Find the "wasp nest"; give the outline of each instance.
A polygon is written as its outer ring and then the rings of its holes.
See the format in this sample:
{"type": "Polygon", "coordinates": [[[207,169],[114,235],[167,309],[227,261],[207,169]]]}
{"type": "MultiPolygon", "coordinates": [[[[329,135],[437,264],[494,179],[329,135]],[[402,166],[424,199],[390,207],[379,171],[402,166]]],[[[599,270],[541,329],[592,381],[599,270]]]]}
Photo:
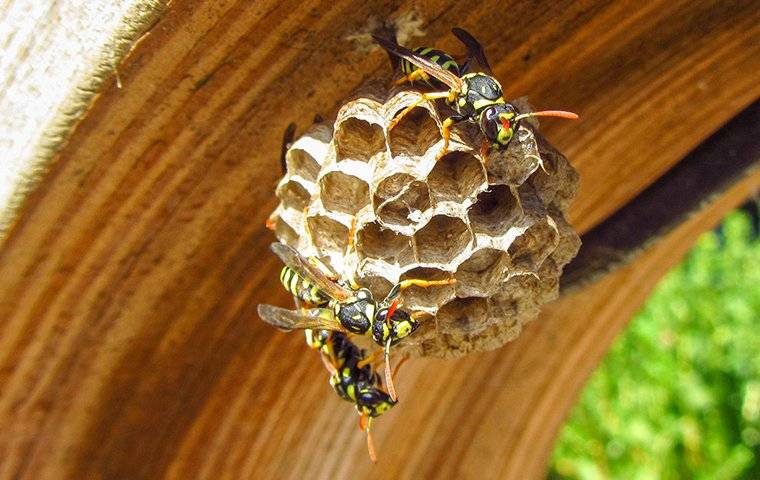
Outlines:
{"type": "Polygon", "coordinates": [[[276,188],[280,203],[271,218],[278,239],[308,256],[318,256],[344,278],[352,277],[372,291],[381,300],[395,283],[406,278],[441,279],[456,277],[456,284],[427,288],[411,287],[402,294],[402,306],[409,311],[424,311],[420,328],[402,344],[407,351],[422,356],[454,356],[495,348],[517,337],[525,323],[538,316],[540,305],[557,297],[561,269],[575,256],[581,242],[563,214],[577,189],[577,174],[564,157],[543,139],[533,124],[523,121],[507,151],[491,154],[485,164],[479,153],[481,137],[475,125],[464,123],[454,129],[449,153],[436,162],[436,155],[442,147],[441,124],[448,114],[433,103],[422,103],[389,132],[388,125],[397,113],[419,97],[415,92],[401,91],[384,101],[377,95],[363,95],[344,104],[333,126],[318,124],[291,145],[286,155],[287,173],[276,188]],[[355,218],[355,248],[349,248],[349,234],[355,218]]]}

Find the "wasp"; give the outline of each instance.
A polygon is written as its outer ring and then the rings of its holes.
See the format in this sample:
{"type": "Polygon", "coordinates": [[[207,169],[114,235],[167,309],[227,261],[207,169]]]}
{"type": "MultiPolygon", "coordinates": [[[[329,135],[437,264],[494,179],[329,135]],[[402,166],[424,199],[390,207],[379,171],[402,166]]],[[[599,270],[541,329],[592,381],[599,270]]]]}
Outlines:
{"type": "Polygon", "coordinates": [[[481,153],[485,159],[489,150],[502,150],[507,148],[521,120],[530,117],[554,117],[570,119],[578,119],[577,113],[555,110],[524,113],[520,113],[515,106],[505,101],[502,86],[493,76],[481,45],[472,35],[460,28],[453,28],[452,32],[467,48],[472,60],[477,61],[485,72],[471,72],[465,73],[443,68],[439,63],[426,56],[398,44],[395,39],[372,35],[376,42],[392,55],[398,56],[403,61],[418,67],[404,78],[424,78],[428,76],[436,79],[449,90],[445,91],[422,93],[419,99],[400,112],[389,125],[390,130],[405,116],[424,101],[443,99],[456,113],[445,120],[442,125],[443,147],[436,159],[442,158],[448,151],[451,127],[457,123],[464,121],[476,123],[484,136],[481,153]]]}
{"type": "Polygon", "coordinates": [[[272,243],[271,250],[285,263],[280,276],[281,284],[295,297],[298,310],[292,310],[264,304],[258,306],[259,316],[266,322],[282,330],[307,329],[328,330],[369,336],[381,347],[385,357],[385,376],[389,393],[394,401],[397,397],[391,376],[389,355],[391,347],[410,335],[419,327],[419,323],[414,316],[399,308],[399,295],[405,289],[413,285],[425,288],[456,283],[454,278],[438,280],[406,279],[396,284],[382,301],[376,301],[369,289],[360,287],[354,280],[340,281],[337,275],[315,257],[305,258],[295,250],[282,243],[272,243]]]}
{"type": "MultiPolygon", "coordinates": [[[[371,356],[367,356],[364,350],[355,345],[345,333],[329,330],[306,330],[306,336],[307,344],[321,353],[322,360],[330,373],[330,384],[338,395],[342,398],[353,403],[360,416],[360,428],[366,432],[368,452],[372,461],[376,462],[376,454],[370,430],[372,419],[381,415],[391,409],[397,402],[383,387],[381,377],[371,366],[371,356]]],[[[393,373],[394,377],[406,357],[397,366],[393,373]]]]}

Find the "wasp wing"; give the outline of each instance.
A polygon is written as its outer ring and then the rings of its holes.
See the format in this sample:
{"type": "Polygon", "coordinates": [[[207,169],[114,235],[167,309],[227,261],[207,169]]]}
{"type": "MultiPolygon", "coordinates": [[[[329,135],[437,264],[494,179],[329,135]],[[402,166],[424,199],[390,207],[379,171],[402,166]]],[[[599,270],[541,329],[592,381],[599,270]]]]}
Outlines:
{"type": "Polygon", "coordinates": [[[304,257],[292,248],[284,244],[275,241],[271,246],[271,250],[287,265],[312,282],[316,287],[329,296],[339,301],[343,301],[349,298],[353,295],[352,291],[340,285],[328,277],[313,263],[304,257]]]}
{"type": "Polygon", "coordinates": [[[452,33],[467,47],[468,65],[473,58],[487,74],[492,75],[492,70],[487,60],[482,46],[470,33],[463,29],[456,27],[452,28],[452,33]]]}
{"type": "Polygon", "coordinates": [[[461,90],[463,83],[459,77],[430,60],[417,54],[411,50],[396,43],[395,40],[384,38],[373,34],[374,40],[382,47],[391,53],[409,61],[420,68],[428,74],[439,80],[453,90],[461,90]]]}
{"type": "Polygon", "coordinates": [[[288,331],[296,329],[320,329],[340,331],[345,330],[329,309],[321,308],[306,309],[301,311],[291,310],[270,305],[264,304],[258,305],[258,314],[262,320],[271,325],[282,330],[288,331]]]}

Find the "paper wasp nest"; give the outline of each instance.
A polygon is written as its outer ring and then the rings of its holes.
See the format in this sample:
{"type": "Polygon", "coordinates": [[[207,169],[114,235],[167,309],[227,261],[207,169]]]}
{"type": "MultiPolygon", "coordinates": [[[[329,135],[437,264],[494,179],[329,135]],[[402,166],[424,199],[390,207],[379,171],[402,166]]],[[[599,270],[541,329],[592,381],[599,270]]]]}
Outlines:
{"type": "Polygon", "coordinates": [[[408,278],[441,279],[455,276],[457,284],[426,289],[411,287],[402,294],[402,306],[408,311],[425,311],[420,328],[397,347],[422,356],[456,356],[495,348],[517,337],[525,323],[537,317],[541,305],[557,297],[561,270],[576,254],[581,241],[563,215],[577,188],[577,174],[564,157],[543,139],[533,126],[524,121],[505,153],[491,153],[486,168],[479,153],[481,135],[473,124],[462,123],[453,130],[450,153],[436,162],[442,143],[441,124],[447,113],[428,102],[415,109],[389,132],[387,127],[397,112],[418,98],[416,92],[400,91],[384,102],[379,95],[366,94],[347,102],[338,113],[334,126],[317,125],[293,143],[287,154],[287,173],[276,187],[280,204],[271,216],[277,238],[305,255],[320,257],[345,279],[352,275],[361,284],[371,289],[379,301],[398,280],[408,278]],[[353,217],[356,222],[355,249],[346,249],[353,217]]]}

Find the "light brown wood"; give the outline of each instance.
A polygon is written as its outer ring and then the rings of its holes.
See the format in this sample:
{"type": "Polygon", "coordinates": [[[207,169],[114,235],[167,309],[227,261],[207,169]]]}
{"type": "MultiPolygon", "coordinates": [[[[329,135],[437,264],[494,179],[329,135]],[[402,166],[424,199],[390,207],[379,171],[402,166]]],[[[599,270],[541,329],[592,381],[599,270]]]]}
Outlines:
{"type": "Polygon", "coordinates": [[[479,3],[434,1],[417,3],[284,1],[239,2],[175,0],[119,68],[122,89],[112,84],[98,97],[56,159],[52,169],[21,209],[0,253],[0,478],[186,478],[347,477],[355,474],[382,477],[541,477],[553,436],[585,378],[659,276],[683,253],[695,236],[748,194],[748,182],[734,189],[706,214],[698,215],[627,269],[552,306],[516,343],[498,351],[451,362],[418,361],[404,371],[398,386],[402,403],[375,424],[381,463],[370,469],[352,408],[332,395],[318,359],[302,345],[302,337],[274,332],[255,317],[255,305],[262,301],[287,304],[277,280],[278,261],[264,248],[273,239],[262,223],[275,204],[273,193],[281,133],[290,120],[308,124],[315,112],[328,118],[351,89],[387,70],[387,57],[345,39],[375,20],[417,10],[430,43],[454,50],[456,43],[446,32],[456,24],[476,32],[511,97],[528,94],[536,107],[572,109],[582,114],[582,122],[544,122],[544,131],[580,171],[583,187],[571,213],[575,225],[585,231],[632,198],[739,110],[760,96],[760,15],[752,1],[546,2],[479,3]]]}

